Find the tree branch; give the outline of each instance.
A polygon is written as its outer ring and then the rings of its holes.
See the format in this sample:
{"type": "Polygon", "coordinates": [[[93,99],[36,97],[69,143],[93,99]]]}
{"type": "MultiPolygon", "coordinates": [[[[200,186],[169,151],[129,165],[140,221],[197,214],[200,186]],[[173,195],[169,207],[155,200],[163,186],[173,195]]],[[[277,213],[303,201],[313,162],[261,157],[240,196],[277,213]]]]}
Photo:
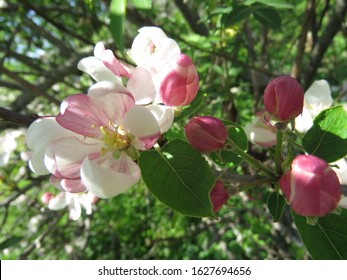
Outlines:
{"type": "Polygon", "coordinates": [[[308,30],[313,17],[315,4],[315,0],[308,0],[307,3],[305,15],[300,36],[300,39],[298,45],[296,56],[292,67],[291,74],[291,75],[297,79],[301,69],[302,61],[304,53],[307,36],[308,30]]]}
{"type": "Polygon", "coordinates": [[[314,48],[312,52],[309,65],[305,72],[305,75],[303,83],[304,89],[307,89],[313,81],[315,75],[319,66],[320,66],[322,59],[326,51],[330,45],[334,37],[341,28],[343,22],[346,15],[347,9],[347,0],[337,0],[335,6],[329,19],[328,23],[326,27],[314,48]]]}
{"type": "Polygon", "coordinates": [[[8,122],[17,124],[22,126],[29,127],[32,122],[35,121],[36,118],[32,116],[25,115],[9,110],[5,108],[0,107],[0,122],[6,121],[8,122]]]}

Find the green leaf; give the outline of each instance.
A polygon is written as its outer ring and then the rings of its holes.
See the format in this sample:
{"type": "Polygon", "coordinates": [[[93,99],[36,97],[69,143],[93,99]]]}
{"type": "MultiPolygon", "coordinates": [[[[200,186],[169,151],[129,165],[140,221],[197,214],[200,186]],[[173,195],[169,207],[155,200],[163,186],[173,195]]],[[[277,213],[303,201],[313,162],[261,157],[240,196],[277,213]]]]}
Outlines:
{"type": "Polygon", "coordinates": [[[251,8],[247,6],[241,5],[237,5],[239,6],[234,7],[232,11],[231,12],[227,14],[223,14],[222,18],[222,22],[226,27],[234,25],[247,18],[251,15],[251,8]]]}
{"type": "Polygon", "coordinates": [[[246,0],[244,3],[244,5],[252,5],[256,3],[259,3],[268,6],[270,6],[277,9],[293,9],[294,7],[294,6],[290,4],[285,1],[281,0],[246,0]]]}
{"type": "Polygon", "coordinates": [[[264,5],[255,5],[253,6],[252,7],[252,13],[255,19],[257,20],[264,25],[269,28],[276,29],[280,29],[281,27],[281,18],[277,11],[274,8],[268,7],[264,5]]]}
{"type": "Polygon", "coordinates": [[[347,111],[341,106],[336,106],[323,111],[315,118],[313,126],[310,129],[305,135],[302,141],[302,144],[306,152],[317,156],[328,162],[333,162],[347,155],[347,111]]]}
{"type": "MultiPolygon", "coordinates": [[[[248,148],[248,140],[246,135],[242,127],[235,123],[227,121],[223,121],[223,122],[226,126],[230,126],[228,128],[228,138],[232,140],[239,147],[243,150],[246,151],[248,148]]],[[[222,166],[226,166],[232,168],[238,165],[244,159],[238,155],[233,152],[225,150],[221,150],[213,153],[211,153],[211,158],[218,164],[222,166]]]]}
{"type": "Polygon", "coordinates": [[[175,121],[178,121],[184,119],[190,115],[194,114],[201,106],[204,103],[206,95],[201,93],[199,91],[197,95],[194,99],[188,106],[184,107],[181,113],[178,117],[175,118],[175,121]]]}
{"type": "Polygon", "coordinates": [[[206,161],[202,155],[186,142],[180,139],[176,139],[167,143],[160,151],[152,150],[142,152],[139,160],[139,164],[144,181],[149,189],[158,199],[169,207],[179,212],[184,215],[199,217],[214,217],[212,206],[209,195],[214,185],[215,179],[206,161]]]}
{"type": "Polygon", "coordinates": [[[118,49],[123,53],[124,53],[124,25],[126,13],[126,5],[127,1],[125,0],[112,0],[112,1],[110,5],[110,23],[109,27],[111,32],[111,34],[118,49]]]}
{"type": "Polygon", "coordinates": [[[318,219],[318,221],[315,225],[311,225],[306,222],[306,217],[300,216],[292,212],[293,218],[302,240],[313,259],[320,259],[324,260],[331,259],[347,259],[347,209],[342,209],[341,214],[332,213],[318,219]]]}
{"type": "Polygon", "coordinates": [[[267,203],[268,207],[270,213],[273,218],[274,222],[278,222],[281,218],[285,207],[286,206],[286,202],[283,196],[277,193],[277,192],[273,192],[269,195],[267,203]]]}
{"type": "Polygon", "coordinates": [[[143,10],[150,10],[152,7],[152,0],[131,0],[131,1],[136,9],[143,10]]]}
{"type": "Polygon", "coordinates": [[[11,237],[7,239],[1,243],[0,244],[0,250],[3,250],[10,247],[15,245],[23,239],[23,237],[18,236],[15,236],[11,237]]]}

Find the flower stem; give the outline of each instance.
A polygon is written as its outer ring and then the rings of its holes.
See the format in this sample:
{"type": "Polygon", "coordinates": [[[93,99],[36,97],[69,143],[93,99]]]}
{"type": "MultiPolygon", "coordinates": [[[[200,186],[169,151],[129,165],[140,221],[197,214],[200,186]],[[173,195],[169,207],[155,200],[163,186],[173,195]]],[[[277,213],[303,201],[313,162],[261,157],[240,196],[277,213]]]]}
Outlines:
{"type": "Polygon", "coordinates": [[[282,150],[284,135],[285,128],[281,127],[280,127],[276,125],[276,138],[275,157],[275,163],[276,173],[277,175],[281,175],[282,171],[281,162],[282,150]]]}
{"type": "Polygon", "coordinates": [[[240,156],[248,163],[255,168],[267,175],[272,177],[273,175],[274,177],[274,172],[259,161],[254,158],[248,154],[239,147],[230,139],[229,138],[227,143],[229,147],[230,145],[230,150],[240,156]]]}

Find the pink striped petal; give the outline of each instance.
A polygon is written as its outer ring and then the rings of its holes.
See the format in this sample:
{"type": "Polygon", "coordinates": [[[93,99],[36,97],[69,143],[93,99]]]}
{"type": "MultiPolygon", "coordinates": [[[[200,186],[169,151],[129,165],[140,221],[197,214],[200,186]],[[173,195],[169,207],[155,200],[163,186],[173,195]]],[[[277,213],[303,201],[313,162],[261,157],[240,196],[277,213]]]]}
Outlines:
{"type": "Polygon", "coordinates": [[[86,158],[82,164],[81,173],[81,178],[83,183],[90,192],[101,198],[110,198],[127,191],[131,187],[139,181],[140,177],[140,170],[137,164],[128,156],[123,152],[118,160],[116,160],[109,154],[101,158],[94,159],[86,158]]]}
{"type": "Polygon", "coordinates": [[[120,77],[124,77],[129,78],[130,74],[128,72],[118,60],[114,55],[112,51],[110,50],[106,50],[102,53],[101,57],[102,61],[107,68],[116,76],[120,77]]]}
{"type": "Polygon", "coordinates": [[[57,122],[63,127],[72,131],[78,134],[89,137],[96,137],[102,135],[98,127],[105,125],[109,119],[102,109],[94,105],[90,97],[84,94],[77,94],[68,97],[64,100],[61,106],[60,112],[56,118],[57,122]]]}

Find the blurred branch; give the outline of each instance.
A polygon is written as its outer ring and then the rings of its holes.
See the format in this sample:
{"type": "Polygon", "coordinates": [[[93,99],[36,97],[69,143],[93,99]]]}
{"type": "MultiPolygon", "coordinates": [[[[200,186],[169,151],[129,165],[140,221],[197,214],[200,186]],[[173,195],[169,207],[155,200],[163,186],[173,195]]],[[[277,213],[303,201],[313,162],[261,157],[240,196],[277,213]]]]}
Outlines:
{"type": "Polygon", "coordinates": [[[61,31],[85,43],[90,45],[94,45],[94,43],[87,38],[86,38],[75,32],[69,29],[68,29],[62,24],[49,17],[44,9],[42,11],[42,6],[38,7],[32,4],[28,1],[26,0],[22,0],[22,2],[25,7],[34,11],[41,17],[61,31]]]}
{"type": "Polygon", "coordinates": [[[305,71],[305,75],[303,81],[304,89],[307,89],[312,82],[319,66],[320,66],[323,57],[326,51],[330,45],[334,37],[341,28],[343,22],[346,15],[347,9],[347,0],[337,0],[326,27],[321,36],[318,40],[316,45],[315,45],[311,55],[310,60],[308,67],[305,71]]]}
{"type": "Polygon", "coordinates": [[[7,121],[13,123],[18,124],[22,126],[29,127],[32,122],[35,121],[36,118],[18,113],[7,109],[5,108],[0,107],[0,122],[5,121],[7,121]]]}
{"type": "Polygon", "coordinates": [[[200,17],[198,13],[197,12],[196,8],[191,6],[192,1],[174,0],[174,1],[176,5],[180,10],[185,18],[189,24],[192,30],[196,33],[204,36],[208,36],[209,33],[207,27],[200,21],[200,17]]]}
{"type": "Polygon", "coordinates": [[[44,239],[55,227],[66,213],[66,211],[62,211],[52,222],[48,224],[47,228],[29,245],[19,257],[19,259],[27,259],[27,258],[30,254],[36,247],[37,245],[41,243],[44,239]]]}
{"type": "Polygon", "coordinates": [[[308,29],[309,31],[310,21],[311,23],[314,16],[314,14],[315,0],[308,0],[307,3],[306,10],[302,27],[296,55],[292,68],[291,72],[291,76],[298,78],[301,69],[302,61],[305,49],[305,44],[306,44],[308,29]]]}

